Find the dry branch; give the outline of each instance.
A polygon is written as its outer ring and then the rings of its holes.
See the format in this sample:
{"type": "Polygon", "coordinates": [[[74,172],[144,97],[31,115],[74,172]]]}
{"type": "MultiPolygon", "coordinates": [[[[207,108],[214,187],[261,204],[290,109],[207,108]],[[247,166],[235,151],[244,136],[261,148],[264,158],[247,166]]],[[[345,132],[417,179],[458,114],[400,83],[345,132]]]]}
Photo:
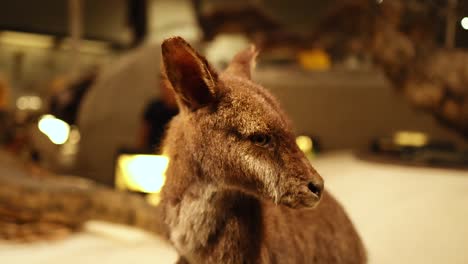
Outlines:
{"type": "Polygon", "coordinates": [[[77,229],[85,222],[91,220],[100,220],[137,227],[165,237],[166,230],[162,220],[160,209],[147,203],[145,199],[139,195],[117,191],[77,177],[65,176],[57,176],[35,177],[30,174],[25,167],[17,163],[13,164],[1,159],[6,155],[0,155],[0,238],[22,240],[27,241],[42,237],[46,238],[60,236],[77,229]]]}

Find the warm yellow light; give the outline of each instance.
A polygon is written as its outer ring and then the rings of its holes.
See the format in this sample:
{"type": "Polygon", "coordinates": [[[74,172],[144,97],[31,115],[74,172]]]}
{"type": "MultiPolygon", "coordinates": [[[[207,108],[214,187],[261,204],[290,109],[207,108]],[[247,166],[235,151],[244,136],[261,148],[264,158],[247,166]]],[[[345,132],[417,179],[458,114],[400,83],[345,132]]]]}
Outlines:
{"type": "Polygon", "coordinates": [[[16,101],[16,105],[19,110],[39,110],[42,106],[42,101],[40,97],[30,95],[32,96],[23,96],[19,97],[16,101]]]}
{"type": "Polygon", "coordinates": [[[61,120],[56,118],[52,115],[45,115],[41,117],[38,123],[38,127],[40,131],[46,135],[53,143],[59,145],[64,144],[67,140],[69,136],[70,132],[70,126],[65,122],[61,120]]]}
{"type": "Polygon", "coordinates": [[[313,50],[308,50],[300,52],[298,55],[299,62],[305,69],[309,70],[320,71],[329,70],[331,66],[331,62],[330,58],[326,52],[322,50],[318,49],[311,49],[313,50]]]}
{"type": "Polygon", "coordinates": [[[159,193],[164,185],[165,179],[165,173],[169,163],[168,157],[161,155],[146,155],[140,154],[136,155],[128,154],[123,154],[118,157],[116,172],[116,185],[118,189],[135,191],[147,193],[159,193]]]}
{"type": "Polygon", "coordinates": [[[394,137],[394,143],[398,145],[405,146],[420,147],[426,145],[428,141],[428,138],[426,134],[420,132],[400,131],[402,132],[397,132],[394,137]]]}
{"type": "Polygon", "coordinates": [[[10,31],[0,31],[0,43],[3,44],[18,46],[24,46],[28,47],[41,48],[45,49],[53,46],[53,41],[54,41],[53,37],[46,35],[29,33],[10,31]]]}
{"type": "Polygon", "coordinates": [[[298,136],[296,139],[296,143],[301,150],[306,153],[308,153],[312,151],[313,147],[313,142],[311,138],[307,136],[298,136]]]}
{"type": "Polygon", "coordinates": [[[159,193],[150,193],[145,197],[148,204],[155,206],[159,205],[160,201],[161,201],[161,197],[159,193]]]}

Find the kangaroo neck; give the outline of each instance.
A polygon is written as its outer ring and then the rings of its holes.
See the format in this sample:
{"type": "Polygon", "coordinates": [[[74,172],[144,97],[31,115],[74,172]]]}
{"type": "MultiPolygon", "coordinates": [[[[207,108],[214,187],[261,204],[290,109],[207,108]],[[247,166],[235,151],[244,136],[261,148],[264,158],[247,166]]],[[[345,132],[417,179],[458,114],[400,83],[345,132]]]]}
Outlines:
{"type": "Polygon", "coordinates": [[[170,239],[180,254],[189,259],[191,263],[204,263],[202,255],[193,253],[211,249],[210,241],[216,241],[224,237],[238,240],[240,235],[242,241],[252,241],[261,239],[261,205],[260,201],[253,197],[248,195],[241,191],[233,189],[227,189],[217,185],[209,184],[195,183],[187,189],[180,199],[178,203],[166,205],[166,214],[165,221],[170,229],[170,239]]]}

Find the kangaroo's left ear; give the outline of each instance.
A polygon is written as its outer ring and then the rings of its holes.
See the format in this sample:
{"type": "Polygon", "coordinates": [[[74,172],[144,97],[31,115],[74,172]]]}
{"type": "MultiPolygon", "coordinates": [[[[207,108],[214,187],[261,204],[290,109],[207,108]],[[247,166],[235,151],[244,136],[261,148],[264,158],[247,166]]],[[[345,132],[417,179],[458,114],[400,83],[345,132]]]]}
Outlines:
{"type": "Polygon", "coordinates": [[[249,79],[251,79],[251,74],[254,68],[256,63],[256,59],[258,52],[253,44],[246,49],[236,54],[229,65],[225,72],[226,73],[249,79]]]}
{"type": "Polygon", "coordinates": [[[213,103],[216,97],[218,77],[217,73],[213,70],[204,57],[198,54],[185,40],[180,37],[173,37],[165,40],[162,44],[162,52],[164,71],[175,92],[179,106],[186,107],[191,110],[195,110],[199,108],[213,103]]]}

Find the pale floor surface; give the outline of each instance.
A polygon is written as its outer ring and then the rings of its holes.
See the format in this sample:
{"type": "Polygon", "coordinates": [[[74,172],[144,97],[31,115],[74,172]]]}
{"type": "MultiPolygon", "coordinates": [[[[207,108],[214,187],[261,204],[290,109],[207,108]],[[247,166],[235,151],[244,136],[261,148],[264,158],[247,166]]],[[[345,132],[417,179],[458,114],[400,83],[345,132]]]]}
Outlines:
{"type": "Polygon", "coordinates": [[[123,264],[140,264],[175,263],[178,257],[174,249],[164,241],[158,238],[136,229],[106,223],[96,222],[92,222],[87,225],[84,232],[79,233],[61,241],[49,242],[44,242],[29,244],[5,244],[0,242],[0,264],[7,264],[98,264],[102,263],[123,264]]]}
{"type": "Polygon", "coordinates": [[[410,167],[386,164],[374,163],[358,160],[349,153],[344,152],[325,156],[313,163],[325,179],[326,186],[343,204],[354,221],[367,247],[370,263],[376,263],[380,264],[391,263],[426,264],[431,263],[468,264],[468,171],[410,167]]]}
{"type": "MultiPolygon", "coordinates": [[[[313,164],[326,180],[326,187],[343,203],[362,236],[368,250],[370,263],[384,264],[391,263],[425,264],[432,263],[468,264],[468,171],[420,168],[374,163],[358,160],[348,152],[323,155],[313,164]]],[[[69,264],[100,263],[124,264],[129,263],[174,263],[177,258],[176,252],[165,242],[142,232],[122,227],[99,223],[90,223],[85,231],[58,242],[17,245],[0,243],[0,263],[5,264],[46,264],[65,263],[69,264]]]]}

